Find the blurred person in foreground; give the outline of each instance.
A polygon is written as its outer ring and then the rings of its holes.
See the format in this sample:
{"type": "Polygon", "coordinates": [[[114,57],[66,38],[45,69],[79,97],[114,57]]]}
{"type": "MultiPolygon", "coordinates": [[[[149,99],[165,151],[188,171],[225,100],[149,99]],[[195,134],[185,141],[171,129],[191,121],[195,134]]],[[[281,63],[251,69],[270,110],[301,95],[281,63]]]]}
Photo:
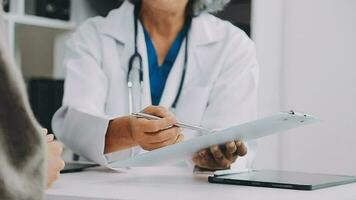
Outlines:
{"type": "Polygon", "coordinates": [[[29,104],[25,90],[25,85],[19,70],[14,63],[10,56],[10,52],[7,45],[5,23],[2,17],[3,13],[2,0],[0,0],[0,199],[12,200],[33,199],[43,199],[43,195],[45,188],[51,185],[59,176],[59,171],[64,167],[64,162],[60,157],[62,150],[62,145],[54,140],[52,135],[45,136],[42,129],[35,119],[31,110],[29,104]]]}

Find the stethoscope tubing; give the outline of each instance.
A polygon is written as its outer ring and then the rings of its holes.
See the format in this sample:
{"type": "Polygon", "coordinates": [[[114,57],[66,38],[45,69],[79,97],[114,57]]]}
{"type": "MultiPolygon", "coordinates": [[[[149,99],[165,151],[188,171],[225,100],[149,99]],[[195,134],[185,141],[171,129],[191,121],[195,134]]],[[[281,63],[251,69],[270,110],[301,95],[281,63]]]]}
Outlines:
{"type": "MultiPolygon", "coordinates": [[[[130,113],[137,112],[132,109],[134,109],[134,105],[133,88],[133,82],[134,81],[130,80],[130,75],[133,70],[134,65],[137,58],[139,65],[139,81],[141,85],[140,89],[141,87],[142,89],[143,79],[143,64],[142,57],[138,50],[137,40],[138,34],[138,26],[139,14],[141,7],[141,3],[139,2],[140,3],[135,3],[134,12],[134,54],[130,57],[129,62],[127,76],[127,82],[129,93],[129,111],[130,113]]],[[[192,16],[188,15],[186,24],[188,27],[187,33],[185,39],[185,51],[184,64],[181,79],[176,96],[171,106],[172,109],[175,109],[181,95],[186,75],[188,59],[188,44],[189,42],[188,37],[191,24],[192,20],[192,16]]]]}

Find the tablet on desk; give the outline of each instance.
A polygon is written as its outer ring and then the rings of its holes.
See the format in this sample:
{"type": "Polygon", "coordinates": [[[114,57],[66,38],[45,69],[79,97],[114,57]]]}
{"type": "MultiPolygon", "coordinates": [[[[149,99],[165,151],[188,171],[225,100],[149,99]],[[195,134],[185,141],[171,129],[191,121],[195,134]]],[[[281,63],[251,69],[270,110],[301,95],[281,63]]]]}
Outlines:
{"type": "Polygon", "coordinates": [[[209,177],[209,182],[212,183],[230,184],[262,187],[281,188],[285,189],[308,190],[313,190],[327,187],[336,186],[349,183],[356,182],[356,177],[350,176],[331,175],[323,174],[317,174],[297,172],[280,171],[266,170],[257,170],[248,172],[225,175],[217,176],[213,176],[209,177]]]}
{"type": "Polygon", "coordinates": [[[75,161],[71,162],[66,162],[64,169],[62,169],[60,173],[70,173],[83,171],[85,169],[99,166],[98,164],[82,162],[78,162],[75,161]]]}

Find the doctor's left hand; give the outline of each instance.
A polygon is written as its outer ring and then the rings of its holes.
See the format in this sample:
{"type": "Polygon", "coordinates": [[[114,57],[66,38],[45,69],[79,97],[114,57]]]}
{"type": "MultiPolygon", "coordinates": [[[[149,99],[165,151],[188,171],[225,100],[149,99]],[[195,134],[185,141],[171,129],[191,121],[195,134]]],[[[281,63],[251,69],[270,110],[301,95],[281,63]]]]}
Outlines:
{"type": "Polygon", "coordinates": [[[233,141],[229,142],[224,145],[214,145],[207,149],[204,149],[195,154],[192,159],[193,161],[198,167],[210,170],[218,170],[227,169],[236,161],[239,156],[243,156],[247,154],[247,147],[242,141],[238,140],[237,141],[233,141]]]}

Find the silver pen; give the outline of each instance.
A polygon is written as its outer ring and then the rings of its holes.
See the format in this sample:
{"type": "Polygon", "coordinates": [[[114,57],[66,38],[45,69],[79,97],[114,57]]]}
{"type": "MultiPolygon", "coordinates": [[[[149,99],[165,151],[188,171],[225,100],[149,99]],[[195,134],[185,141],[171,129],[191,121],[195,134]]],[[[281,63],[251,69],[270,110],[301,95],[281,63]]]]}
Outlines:
{"type": "MultiPolygon", "coordinates": [[[[175,126],[192,130],[199,131],[203,133],[210,133],[211,131],[202,127],[191,125],[185,123],[179,122],[173,125],[175,126]]],[[[132,113],[131,115],[137,118],[144,118],[150,120],[157,120],[161,119],[160,117],[148,114],[142,113],[132,113]]]]}

